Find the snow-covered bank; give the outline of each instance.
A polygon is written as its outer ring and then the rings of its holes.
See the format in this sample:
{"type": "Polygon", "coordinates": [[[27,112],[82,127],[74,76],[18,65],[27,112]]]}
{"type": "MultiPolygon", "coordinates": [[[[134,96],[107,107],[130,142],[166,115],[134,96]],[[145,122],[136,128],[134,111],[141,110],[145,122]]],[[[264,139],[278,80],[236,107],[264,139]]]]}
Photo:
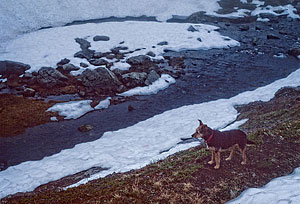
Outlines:
{"type": "Polygon", "coordinates": [[[157,0],[112,0],[108,1],[104,0],[88,0],[84,1],[76,0],[67,0],[63,1],[55,0],[51,1],[45,0],[41,0],[37,1],[33,0],[13,0],[9,1],[2,1],[0,5],[0,43],[14,38],[19,34],[36,30],[45,27],[54,26],[52,27],[60,26],[73,21],[103,18],[112,16],[119,17],[124,17],[129,16],[138,17],[143,15],[150,16],[155,16],[157,20],[164,21],[173,17],[171,15],[186,16],[198,11],[214,11],[219,9],[220,7],[216,0],[207,1],[205,0],[185,0],[187,1],[175,0],[171,1],[167,0],[155,1],[157,0]]]}
{"type": "MultiPolygon", "coordinates": [[[[17,61],[31,65],[31,69],[26,72],[36,71],[45,66],[56,67],[56,63],[65,58],[70,59],[73,64],[79,67],[81,62],[89,64],[86,59],[76,58],[73,55],[80,50],[80,46],[75,42],[75,38],[83,38],[91,42],[91,49],[100,52],[108,52],[112,48],[120,46],[129,48],[123,52],[131,52],[125,55],[127,58],[143,54],[144,55],[150,51],[156,55],[156,58],[160,58],[165,49],[176,51],[186,49],[203,49],[220,48],[238,46],[238,42],[217,32],[218,27],[209,25],[199,24],[195,25],[191,24],[175,23],[143,22],[134,22],[128,21],[126,22],[110,22],[98,24],[92,23],[41,30],[24,35],[12,41],[8,44],[4,53],[0,53],[0,60],[8,60],[17,61]],[[93,41],[93,36],[100,35],[108,36],[111,39],[108,41],[93,41]],[[168,42],[163,45],[158,45],[159,42],[168,42]],[[194,32],[189,31],[190,26],[194,32]]],[[[123,59],[115,64],[114,68],[123,67],[127,67],[126,59],[123,59]]],[[[96,66],[90,65],[89,68],[93,69],[96,66]]],[[[83,68],[77,72],[82,72],[83,68]]]]}
{"type": "MultiPolygon", "coordinates": [[[[245,104],[254,101],[261,100],[266,101],[273,97],[275,92],[280,88],[284,86],[296,86],[300,85],[300,68],[286,78],[278,80],[266,86],[257,89],[253,91],[247,91],[229,99],[224,99],[198,104],[180,107],[176,109],[170,110],[129,127],[115,131],[107,132],[99,139],[95,141],[76,145],[74,148],[64,150],[57,154],[45,158],[39,161],[30,161],[22,163],[16,166],[12,166],[4,171],[0,172],[0,198],[20,191],[30,191],[40,185],[83,170],[98,166],[109,169],[92,176],[91,178],[80,181],[75,186],[96,178],[103,177],[114,172],[123,172],[142,167],[152,162],[166,157],[172,153],[187,148],[185,145],[180,148],[175,146],[184,138],[190,137],[197,125],[197,119],[201,118],[205,123],[214,128],[221,128],[234,121],[237,116],[237,112],[233,106],[239,104],[245,104]],[[160,153],[173,147],[170,151],[160,154],[160,153]]],[[[199,144],[197,143],[191,143],[188,147],[199,144]]]]}
{"type": "Polygon", "coordinates": [[[260,188],[250,188],[243,192],[240,196],[233,200],[227,203],[230,204],[250,204],[254,203],[265,204],[273,203],[284,204],[298,204],[300,200],[300,167],[295,169],[293,173],[289,175],[273,179],[269,183],[264,186],[260,188]]]}

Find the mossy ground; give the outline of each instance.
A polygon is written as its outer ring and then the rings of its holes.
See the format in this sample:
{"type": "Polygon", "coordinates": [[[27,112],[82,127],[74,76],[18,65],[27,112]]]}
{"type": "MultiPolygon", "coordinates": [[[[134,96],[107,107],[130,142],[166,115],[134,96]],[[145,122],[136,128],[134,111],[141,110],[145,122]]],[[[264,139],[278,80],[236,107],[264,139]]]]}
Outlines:
{"type": "Polygon", "coordinates": [[[170,156],[164,160],[151,164],[141,169],[119,174],[114,174],[101,179],[95,180],[85,185],[63,191],[60,187],[37,189],[33,192],[19,194],[7,197],[1,200],[2,203],[223,203],[236,197],[244,190],[251,187],[259,187],[267,183],[273,178],[289,174],[300,164],[300,154],[299,150],[300,136],[300,107],[299,92],[296,95],[280,97],[273,99],[269,102],[257,102],[238,108],[240,113],[239,120],[246,117],[250,119],[240,128],[247,132],[249,138],[257,144],[249,146],[247,150],[248,161],[247,165],[241,165],[241,155],[237,151],[232,161],[224,161],[230,152],[225,152],[221,154],[221,169],[215,170],[212,165],[207,164],[210,158],[209,152],[199,146],[170,156]]]}

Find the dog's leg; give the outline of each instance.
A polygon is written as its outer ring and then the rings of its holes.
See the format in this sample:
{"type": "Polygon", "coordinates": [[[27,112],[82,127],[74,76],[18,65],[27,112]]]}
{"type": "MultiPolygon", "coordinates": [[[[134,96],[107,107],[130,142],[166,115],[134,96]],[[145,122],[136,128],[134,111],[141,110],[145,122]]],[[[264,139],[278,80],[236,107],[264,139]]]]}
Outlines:
{"type": "Polygon", "coordinates": [[[220,167],[220,151],[217,151],[215,154],[215,158],[216,164],[214,168],[217,169],[221,168],[220,167]]]}
{"type": "Polygon", "coordinates": [[[243,149],[239,148],[240,151],[242,155],[242,160],[241,164],[244,165],[246,164],[246,159],[247,161],[246,156],[245,150],[246,152],[246,145],[243,149]]]}
{"type": "Polygon", "coordinates": [[[231,151],[229,157],[224,160],[229,161],[233,158],[231,157],[233,157],[236,145],[234,145],[231,147],[231,151]]]}
{"type": "Polygon", "coordinates": [[[208,163],[209,165],[210,163],[210,165],[214,163],[215,157],[215,151],[213,150],[211,150],[211,159],[208,163]]]}

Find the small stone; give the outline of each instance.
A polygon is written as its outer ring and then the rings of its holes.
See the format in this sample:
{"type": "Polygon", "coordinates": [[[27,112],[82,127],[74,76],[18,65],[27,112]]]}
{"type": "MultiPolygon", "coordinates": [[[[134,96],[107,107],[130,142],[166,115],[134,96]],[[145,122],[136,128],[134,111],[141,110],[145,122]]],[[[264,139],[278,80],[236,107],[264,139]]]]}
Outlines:
{"type": "Polygon", "coordinates": [[[108,41],[111,39],[107,36],[101,36],[97,35],[93,37],[93,40],[96,41],[108,41]]]}
{"type": "Polygon", "coordinates": [[[69,59],[65,58],[63,59],[57,63],[57,66],[61,66],[69,63],[71,61],[69,59]]]}
{"type": "Polygon", "coordinates": [[[34,89],[30,88],[26,88],[24,89],[22,94],[24,95],[22,96],[29,97],[34,97],[34,96],[36,92],[34,89]]]}
{"type": "Polygon", "coordinates": [[[167,41],[163,41],[156,44],[161,46],[165,45],[168,45],[168,42],[167,41]]]}
{"type": "Polygon", "coordinates": [[[82,125],[77,129],[81,132],[87,132],[93,129],[93,126],[91,125],[82,125]]]}
{"type": "Polygon", "coordinates": [[[128,111],[130,112],[136,109],[131,105],[128,106],[128,111]]]}
{"type": "Polygon", "coordinates": [[[281,39],[277,36],[272,34],[268,34],[267,37],[267,39],[274,39],[276,40],[281,39]]]}
{"type": "Polygon", "coordinates": [[[156,55],[154,52],[150,51],[145,54],[152,57],[153,57],[157,56],[156,55]]]}
{"type": "Polygon", "coordinates": [[[251,28],[247,25],[241,25],[240,27],[239,25],[239,30],[242,31],[247,31],[251,28]]]}

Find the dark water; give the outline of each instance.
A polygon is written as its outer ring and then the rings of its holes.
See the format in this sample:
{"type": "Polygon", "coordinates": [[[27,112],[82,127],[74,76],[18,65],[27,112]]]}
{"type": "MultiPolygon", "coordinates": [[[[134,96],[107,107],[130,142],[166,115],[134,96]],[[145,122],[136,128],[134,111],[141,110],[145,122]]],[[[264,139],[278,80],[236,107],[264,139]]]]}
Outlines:
{"type": "MultiPolygon", "coordinates": [[[[214,49],[206,51],[201,50],[197,51],[185,51],[177,53],[171,52],[165,54],[171,56],[184,57],[186,66],[185,75],[178,79],[175,84],[155,95],[138,97],[134,100],[117,105],[112,105],[107,109],[90,113],[76,120],[58,122],[54,122],[39,126],[27,129],[25,133],[11,138],[0,138],[0,160],[6,167],[18,164],[25,161],[34,160],[39,160],[46,156],[49,156],[59,152],[64,149],[72,148],[77,144],[95,140],[101,137],[104,132],[108,131],[112,131],[131,126],[141,121],[168,110],[180,107],[184,105],[196,104],[222,98],[229,98],[245,91],[251,90],[268,84],[278,79],[283,78],[300,67],[299,60],[292,57],[282,58],[273,58],[275,52],[285,52],[286,47],[289,47],[294,40],[294,36],[287,37],[275,42],[269,41],[262,37],[262,41],[260,45],[255,47],[250,43],[242,42],[244,39],[248,39],[254,36],[259,38],[263,33],[257,33],[257,31],[253,31],[245,33],[238,32],[238,25],[225,25],[220,22],[221,32],[241,42],[241,46],[229,49],[214,49]],[[86,133],[79,132],[77,128],[85,123],[94,126],[94,129],[86,133]],[[128,112],[128,105],[132,105],[136,110],[128,112]]],[[[259,25],[264,32],[267,30],[274,31],[269,25],[259,25]]],[[[295,24],[293,23],[284,23],[287,30],[295,24]]],[[[253,23],[251,29],[259,24],[253,23]]]]}

